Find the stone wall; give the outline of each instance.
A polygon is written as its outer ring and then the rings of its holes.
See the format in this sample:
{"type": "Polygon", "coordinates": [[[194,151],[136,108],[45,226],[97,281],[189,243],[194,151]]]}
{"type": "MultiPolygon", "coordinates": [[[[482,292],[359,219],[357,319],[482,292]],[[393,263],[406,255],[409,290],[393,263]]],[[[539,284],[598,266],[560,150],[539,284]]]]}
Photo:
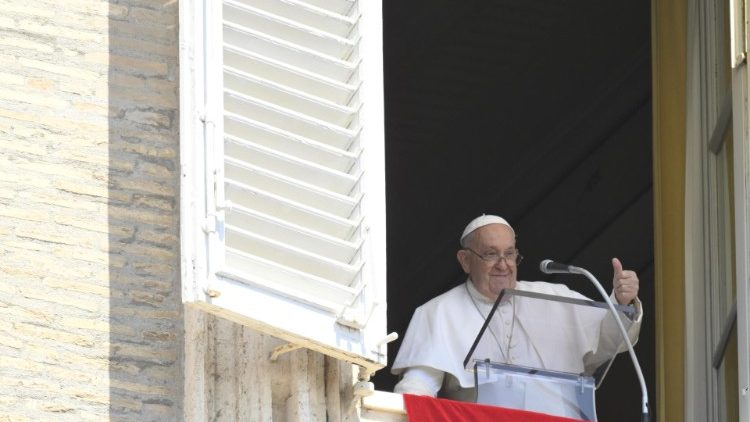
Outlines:
{"type": "Polygon", "coordinates": [[[263,420],[345,420],[352,417],[351,367],[307,350],[294,350],[271,362],[267,355],[283,342],[211,316],[195,315],[186,322],[180,296],[179,216],[178,5],[177,0],[2,0],[0,11],[0,421],[94,421],[263,420]],[[185,326],[192,326],[186,340],[185,326]]]}
{"type": "Polygon", "coordinates": [[[180,294],[179,216],[178,9],[177,1],[11,0],[0,5],[0,225],[0,421],[205,421],[257,421],[360,420],[352,391],[353,373],[351,365],[304,349],[292,350],[271,361],[270,354],[284,342],[216,317],[183,309],[180,294]]]}
{"type": "Polygon", "coordinates": [[[178,6],[176,1],[10,1],[0,5],[0,263],[0,421],[85,420],[162,421],[182,418],[182,310],[179,285],[178,206],[179,179],[178,144],[178,6]]]}
{"type": "Polygon", "coordinates": [[[186,308],[186,374],[185,419],[191,421],[233,422],[238,421],[286,421],[290,422],[315,421],[342,422],[359,421],[359,402],[353,394],[354,372],[351,364],[305,349],[288,348],[286,342],[258,332],[225,319],[186,308]],[[286,351],[272,356],[277,349],[286,351]]]}

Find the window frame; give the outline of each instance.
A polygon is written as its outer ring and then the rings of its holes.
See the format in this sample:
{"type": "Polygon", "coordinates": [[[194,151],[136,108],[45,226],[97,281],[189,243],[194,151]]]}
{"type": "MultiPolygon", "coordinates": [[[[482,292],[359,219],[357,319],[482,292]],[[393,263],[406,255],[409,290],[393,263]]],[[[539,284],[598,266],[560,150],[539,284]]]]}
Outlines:
{"type": "Polygon", "coordinates": [[[387,365],[386,343],[394,337],[386,335],[386,265],[384,111],[382,42],[382,2],[343,0],[358,8],[360,33],[359,50],[366,52],[360,66],[360,77],[363,81],[358,94],[364,101],[358,117],[364,122],[361,141],[366,148],[361,157],[361,166],[366,169],[362,177],[366,213],[363,222],[368,239],[364,246],[367,257],[363,269],[366,282],[358,300],[367,301],[366,314],[355,312],[338,316],[327,313],[290,294],[244,283],[221,276],[223,265],[223,206],[217,198],[222,198],[223,181],[223,142],[215,142],[223,135],[223,108],[221,104],[222,48],[210,48],[211,44],[221,46],[222,23],[219,19],[223,3],[206,0],[187,0],[180,3],[180,173],[181,177],[180,224],[182,295],[185,304],[223,317],[283,339],[295,345],[308,348],[362,366],[367,375],[387,365]]]}
{"type": "MultiPolygon", "coordinates": [[[[748,228],[748,163],[747,94],[748,76],[745,41],[744,3],[736,0],[717,0],[713,2],[689,2],[688,33],[687,147],[685,215],[686,359],[685,420],[724,420],[728,417],[725,405],[729,399],[721,373],[727,339],[735,323],[737,332],[737,357],[748,355],[748,239],[750,235],[748,228]],[[734,152],[731,157],[726,153],[730,146],[734,152]],[[730,303],[733,289],[736,304],[730,303]],[[725,12],[729,17],[725,24],[725,12]]],[[[748,362],[737,358],[739,407],[740,421],[748,418],[748,362]]]]}

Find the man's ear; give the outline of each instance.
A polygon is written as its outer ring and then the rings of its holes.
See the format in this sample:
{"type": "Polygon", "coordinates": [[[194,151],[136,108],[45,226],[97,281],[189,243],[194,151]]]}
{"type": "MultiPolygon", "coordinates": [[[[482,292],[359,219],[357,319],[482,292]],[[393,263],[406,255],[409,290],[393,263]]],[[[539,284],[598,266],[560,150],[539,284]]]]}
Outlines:
{"type": "Polygon", "coordinates": [[[457,259],[459,262],[463,270],[466,274],[470,274],[470,265],[468,253],[466,250],[461,249],[457,251],[457,259]]]}

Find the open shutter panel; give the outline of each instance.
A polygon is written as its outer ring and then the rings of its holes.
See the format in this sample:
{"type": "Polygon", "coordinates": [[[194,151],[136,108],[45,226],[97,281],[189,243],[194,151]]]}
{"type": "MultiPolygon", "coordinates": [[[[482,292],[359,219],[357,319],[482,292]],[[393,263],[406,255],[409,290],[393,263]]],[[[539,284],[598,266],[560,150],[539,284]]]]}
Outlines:
{"type": "MultiPolygon", "coordinates": [[[[221,92],[217,129],[223,136],[223,144],[211,147],[216,160],[216,176],[214,183],[217,241],[208,246],[216,260],[209,290],[216,293],[208,302],[229,316],[300,344],[355,361],[363,358],[364,366],[385,365],[385,348],[372,343],[385,335],[384,281],[374,279],[365,266],[386,264],[374,261],[366,224],[384,231],[384,215],[368,216],[366,204],[369,192],[364,179],[361,110],[360,14],[356,0],[224,0],[220,8],[222,45],[221,92]],[[374,312],[381,316],[375,335],[366,328],[374,312]],[[373,288],[373,282],[381,283],[380,292],[373,288]]],[[[382,167],[372,172],[383,177],[382,167]]]]}

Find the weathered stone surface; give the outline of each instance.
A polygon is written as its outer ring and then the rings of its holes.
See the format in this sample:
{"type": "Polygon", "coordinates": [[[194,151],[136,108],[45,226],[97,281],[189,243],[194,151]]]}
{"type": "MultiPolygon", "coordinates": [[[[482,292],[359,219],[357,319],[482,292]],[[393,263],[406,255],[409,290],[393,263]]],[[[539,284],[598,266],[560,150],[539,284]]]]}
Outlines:
{"type": "Polygon", "coordinates": [[[179,227],[180,165],[179,161],[178,2],[171,0],[38,0],[4,1],[0,18],[0,187],[0,371],[0,421],[212,421],[353,420],[351,365],[303,349],[281,355],[275,362],[268,357],[282,341],[199,311],[184,311],[181,299],[179,227]]]}
{"type": "Polygon", "coordinates": [[[174,421],[182,419],[183,340],[178,245],[179,147],[177,66],[178,46],[177,3],[170,0],[143,2],[84,0],[32,2],[13,0],[4,3],[0,26],[0,135],[0,196],[0,255],[3,261],[0,287],[0,421],[49,420],[113,420],[174,421]]]}

